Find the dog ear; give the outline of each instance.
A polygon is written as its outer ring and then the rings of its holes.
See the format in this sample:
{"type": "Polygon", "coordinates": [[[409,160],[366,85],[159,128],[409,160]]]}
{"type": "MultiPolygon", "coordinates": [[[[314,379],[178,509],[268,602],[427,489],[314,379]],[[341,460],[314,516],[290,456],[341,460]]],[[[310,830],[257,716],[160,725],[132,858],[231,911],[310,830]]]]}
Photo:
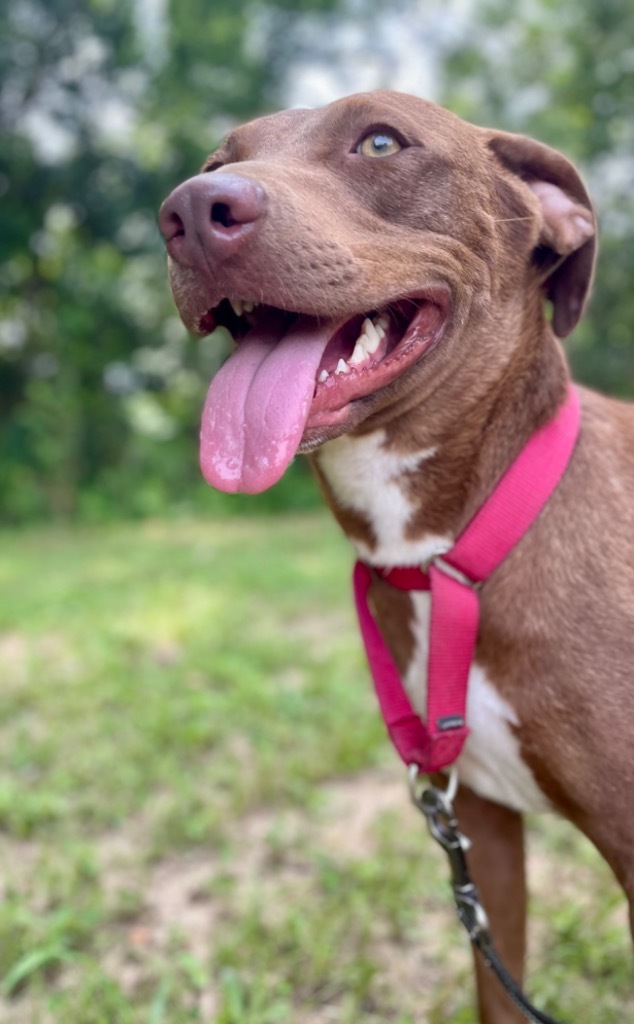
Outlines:
{"type": "Polygon", "coordinates": [[[490,135],[489,147],[509,170],[523,180],[537,199],[542,219],[539,242],[534,254],[536,264],[542,269],[544,293],[553,305],[553,328],[558,337],[566,337],[579,322],[592,280],[596,245],[596,220],[592,204],[581,178],[572,164],[558,152],[527,137],[500,132],[490,135]]]}

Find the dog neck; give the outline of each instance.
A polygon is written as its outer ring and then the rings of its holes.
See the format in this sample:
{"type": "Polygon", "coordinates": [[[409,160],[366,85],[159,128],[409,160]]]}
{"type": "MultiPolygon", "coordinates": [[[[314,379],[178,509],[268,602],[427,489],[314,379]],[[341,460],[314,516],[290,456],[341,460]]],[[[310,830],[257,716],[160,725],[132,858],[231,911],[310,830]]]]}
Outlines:
{"type": "Polygon", "coordinates": [[[362,558],[377,565],[420,564],[447,550],[533,433],[551,418],[564,396],[569,375],[562,351],[547,328],[529,356],[519,345],[503,372],[491,383],[468,367],[452,376],[422,402],[403,409],[398,404],[369,419],[357,430],[326,443],[310,458],[329,507],[362,558]]]}

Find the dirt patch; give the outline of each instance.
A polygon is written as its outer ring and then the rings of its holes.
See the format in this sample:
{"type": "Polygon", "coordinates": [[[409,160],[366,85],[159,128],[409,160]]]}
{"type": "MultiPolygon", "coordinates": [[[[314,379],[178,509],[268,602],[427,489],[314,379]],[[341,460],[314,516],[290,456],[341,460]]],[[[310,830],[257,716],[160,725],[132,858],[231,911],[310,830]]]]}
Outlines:
{"type": "MultiPolygon", "coordinates": [[[[129,993],[143,985],[148,963],[153,957],[166,957],[176,937],[202,965],[210,962],[228,912],[224,892],[230,892],[231,917],[249,907],[254,897],[265,906],[268,923],[283,915],[289,905],[301,906],[314,884],[315,857],[320,851],[337,862],[366,858],[377,849],[377,818],[387,811],[392,829],[420,828],[407,798],[404,773],[397,764],[393,769],[375,770],[321,787],[319,806],[310,816],[296,810],[265,809],[249,814],[235,822],[229,831],[227,849],[234,853],[208,851],[170,858],[150,868],[143,882],[143,910],[126,928],[117,946],[106,956],[105,967],[129,993]]],[[[470,956],[461,938],[457,936],[454,951],[440,953],[439,937],[447,931],[447,915],[437,909],[426,911],[410,943],[397,942],[378,928],[371,952],[378,967],[377,990],[410,992],[419,1012],[425,1014],[426,1000],[449,971],[454,978],[466,975],[470,956]]],[[[337,1000],[301,1014],[301,1024],[329,1024],[340,1019],[341,1007],[337,1000]]],[[[119,855],[126,855],[125,840],[107,841],[105,860],[116,866],[119,885],[129,884],[119,855]]],[[[199,1009],[205,1020],[212,1021],[218,1010],[218,995],[212,982],[200,994],[199,1009]]],[[[421,826],[421,855],[425,853],[426,836],[421,826]]]]}
{"type": "MultiPolygon", "coordinates": [[[[254,886],[261,893],[265,887],[273,886],[287,891],[309,871],[309,863],[302,851],[308,848],[322,850],[337,858],[366,857],[377,845],[374,830],[378,814],[387,809],[403,816],[403,827],[411,826],[412,815],[405,796],[406,792],[402,771],[377,770],[342,781],[336,781],[321,788],[320,806],[310,817],[295,809],[269,808],[253,812],[239,819],[228,829],[227,848],[231,853],[208,851],[171,857],[148,869],[143,881],[144,905],[142,923],[152,944],[163,945],[174,929],[187,934],[193,950],[204,960],[208,954],[213,921],[220,911],[213,903],[223,904],[215,894],[219,877],[238,902],[247,901],[254,886]]],[[[127,830],[105,837],[100,847],[100,856],[106,888],[112,894],[135,883],[137,871],[131,874],[130,865],[134,864],[135,838],[127,830]]],[[[143,830],[137,822],[134,831],[139,837],[143,830]]]]}
{"type": "MultiPolygon", "coordinates": [[[[305,851],[323,851],[338,861],[367,857],[377,849],[377,818],[388,811],[391,829],[409,830],[420,827],[421,872],[431,857],[440,858],[441,874],[445,870],[440,853],[431,843],[409,804],[403,772],[397,764],[393,769],[382,769],[322,786],[320,807],[310,817],[296,810],[259,810],[235,822],[230,831],[230,846],[236,853],[228,860],[220,854],[208,853],[171,858],[152,869],[144,887],[145,899],[143,916],[128,933],[128,945],[135,954],[142,948],[165,952],[175,931],[186,938],[188,949],[203,963],[208,962],[226,910],[223,898],[218,895],[218,878],[230,883],[233,911],[247,905],[255,894],[272,909],[300,903],[311,886],[314,863],[305,851]]],[[[450,907],[427,907],[407,944],[377,934],[372,953],[379,969],[376,985],[409,994],[406,1004],[415,998],[416,1014],[425,1019],[431,993],[437,1001],[439,988],[446,988],[450,1002],[455,988],[470,984],[470,955],[467,940],[453,920],[450,907]]],[[[551,848],[539,831],[529,837],[529,878],[536,903],[545,906],[579,900],[596,901],[597,873],[593,858],[566,857],[551,848]]],[[[530,921],[531,948],[538,951],[549,938],[553,922],[533,915],[530,921]]],[[[300,1017],[302,1024],[328,1024],[340,1018],[341,1006],[325,1005],[300,1017]]],[[[110,960],[114,973],[127,985],[139,983],[139,966],[131,967],[121,957],[110,960]]],[[[217,999],[211,986],[200,995],[208,1019],[213,1020],[217,999]]],[[[626,909],[620,905],[614,915],[625,927],[626,909]]],[[[607,885],[614,884],[608,871],[599,870],[607,885]]]]}
{"type": "MultiPolygon", "coordinates": [[[[104,836],[97,849],[107,899],[116,905],[125,891],[138,893],[139,905],[112,927],[101,965],[131,997],[152,983],[157,963],[168,963],[175,950],[195,958],[208,980],[195,994],[201,1019],[211,1023],[219,1013],[220,997],[210,964],[224,931],[257,899],[266,908],[267,920],[279,923],[290,904],[301,908],[304,900],[315,899],[316,858],[323,855],[340,864],[371,857],[388,836],[406,837],[410,851],[420,843],[420,865],[411,861],[405,870],[437,873],[442,901],[421,900],[406,939],[396,937],[380,922],[373,931],[371,955],[376,971],[373,985],[382,1007],[394,1007],[394,1018],[409,1013],[418,1020],[450,1018],[471,981],[469,944],[454,919],[445,889],[446,865],[409,803],[404,771],[398,764],[320,786],[318,805],[308,810],[265,808],[249,814],[231,824],[220,847],[166,858],[156,865],[147,862],[143,845],[148,829],[143,815],[120,831],[104,836]]],[[[607,870],[573,833],[569,846],[564,822],[551,828],[529,830],[529,877],[537,905],[548,908],[581,900],[589,906],[599,897],[597,887],[614,884],[607,870]]],[[[342,1005],[336,996],[316,1008],[298,1009],[295,1024],[333,1024],[342,1018],[342,1005]]],[[[537,951],[552,938],[553,921],[533,914],[530,923],[531,947],[537,951]]],[[[38,857],[36,844],[3,843],[0,856],[16,856],[32,866],[38,857]]],[[[8,1018],[11,1024],[26,1024],[25,1006],[14,1005],[8,1018]]],[[[625,934],[626,911],[622,902],[614,913],[625,934]]],[[[369,1008],[367,1020],[393,1019],[369,1008]]]]}
{"type": "Polygon", "coordinates": [[[81,664],[64,636],[53,633],[44,633],[31,637],[16,630],[0,634],[0,662],[2,670],[3,694],[7,695],[19,692],[29,685],[33,677],[33,662],[45,664],[49,673],[55,676],[56,682],[74,682],[81,674],[81,664]]]}

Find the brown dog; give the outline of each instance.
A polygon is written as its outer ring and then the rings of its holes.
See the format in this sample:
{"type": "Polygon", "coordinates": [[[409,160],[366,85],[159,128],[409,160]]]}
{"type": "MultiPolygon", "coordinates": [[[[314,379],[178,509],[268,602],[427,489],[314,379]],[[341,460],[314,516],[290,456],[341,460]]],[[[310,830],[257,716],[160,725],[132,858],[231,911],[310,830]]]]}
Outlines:
{"type": "MultiPolygon", "coordinates": [[[[252,122],[232,133],[199,174],[175,189],[160,211],[175,298],[187,328],[201,336],[223,323],[239,344],[211,386],[203,417],[200,458],[208,481],[226,490],[260,491],[277,481],[296,452],[309,453],[329,505],[364,560],[377,565],[419,565],[446,551],[532,434],[553,416],[567,389],[568,369],[556,337],[568,335],[578,321],[592,277],[596,225],[589,197],[573,166],[558,153],[530,139],[474,127],[430,103],[394,92],[349,97],[320,110],[292,110],[252,122]],[[552,304],[552,325],[545,316],[544,299],[552,304]]],[[[582,429],[571,463],[543,513],[482,590],[480,632],[470,678],[468,716],[471,734],[458,764],[460,787],[456,804],[462,829],[474,840],[470,861],[502,957],[521,980],[525,948],[525,887],[522,812],[553,808],[573,821],[599,848],[634,906],[634,760],[630,736],[634,707],[634,409],[581,388],[582,429]]],[[[377,616],[417,707],[424,691],[429,595],[401,593],[378,579],[372,591],[377,616]]],[[[481,1022],[512,1024],[522,1019],[493,979],[477,964],[481,1022]]]]}

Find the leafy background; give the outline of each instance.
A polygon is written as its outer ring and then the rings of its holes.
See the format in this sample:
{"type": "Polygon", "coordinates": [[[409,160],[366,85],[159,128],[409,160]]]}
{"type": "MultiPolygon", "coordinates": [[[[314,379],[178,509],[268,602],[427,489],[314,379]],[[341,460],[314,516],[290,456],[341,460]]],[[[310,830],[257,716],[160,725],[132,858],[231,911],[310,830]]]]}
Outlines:
{"type": "Polygon", "coordinates": [[[591,309],[569,350],[580,378],[622,396],[634,393],[634,293],[629,285],[634,261],[634,8],[629,0],[439,1],[399,0],[387,9],[375,0],[189,0],[179,3],[162,0],[12,0],[0,10],[0,202],[0,522],[19,523],[45,518],[94,520],[199,510],[216,513],[303,506],[317,499],[301,465],[272,493],[246,502],[213,494],[199,483],[196,446],[199,411],[210,375],[225,353],[221,341],[193,342],[176,318],[165,283],[164,256],[156,228],[156,210],[169,189],[194,171],[231,124],[289,103],[315,104],[363,87],[393,86],[433,97],[477,122],[532,133],[578,160],[595,196],[601,220],[602,252],[591,309]]]}

